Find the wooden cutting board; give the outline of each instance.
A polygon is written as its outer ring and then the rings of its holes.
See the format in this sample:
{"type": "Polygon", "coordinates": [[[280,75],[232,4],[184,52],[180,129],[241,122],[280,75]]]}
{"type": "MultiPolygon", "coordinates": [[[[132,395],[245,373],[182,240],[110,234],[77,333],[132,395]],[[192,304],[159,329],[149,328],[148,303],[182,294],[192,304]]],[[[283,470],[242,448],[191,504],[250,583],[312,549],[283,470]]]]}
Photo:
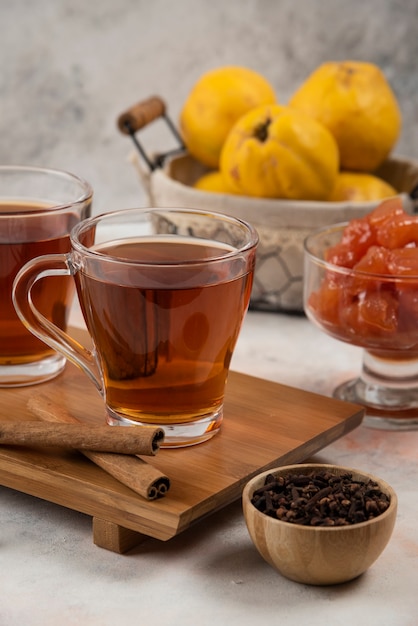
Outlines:
{"type": "MultiPolygon", "coordinates": [[[[146,459],[170,477],[171,487],[166,496],[158,500],[148,501],[120,483],[78,452],[55,449],[0,446],[0,484],[92,516],[93,520],[93,540],[97,545],[121,553],[136,545],[146,536],[166,541],[208,515],[239,498],[246,481],[259,472],[276,466],[301,462],[359,425],[363,417],[363,409],[359,406],[231,371],[228,383],[221,432],[207,442],[187,448],[160,450],[156,456],[146,459]]],[[[88,423],[103,423],[105,419],[103,403],[97,391],[87,377],[71,364],[67,364],[64,372],[54,380],[38,386],[15,389],[0,389],[0,422],[38,419],[28,411],[27,403],[32,394],[42,392],[52,400],[65,406],[81,421],[88,423]]],[[[84,331],[74,331],[74,335],[85,339],[84,331]]]]}

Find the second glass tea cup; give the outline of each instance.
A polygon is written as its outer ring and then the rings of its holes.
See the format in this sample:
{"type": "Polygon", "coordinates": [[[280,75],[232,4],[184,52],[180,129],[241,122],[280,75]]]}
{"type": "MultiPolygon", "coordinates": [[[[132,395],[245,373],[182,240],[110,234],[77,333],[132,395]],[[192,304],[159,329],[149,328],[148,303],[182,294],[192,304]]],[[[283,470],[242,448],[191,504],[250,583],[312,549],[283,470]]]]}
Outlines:
{"type": "MultiPolygon", "coordinates": [[[[70,248],[69,234],[73,226],[90,215],[93,191],[89,183],[79,177],[64,171],[38,167],[5,165],[0,168],[0,387],[17,387],[40,383],[57,376],[65,367],[65,358],[28,331],[17,316],[12,301],[12,285],[17,272],[29,260],[42,254],[67,252],[70,248]]],[[[70,280],[51,279],[48,283],[39,282],[32,294],[33,300],[44,316],[62,329],[66,328],[74,293],[74,286],[70,280]]]]}

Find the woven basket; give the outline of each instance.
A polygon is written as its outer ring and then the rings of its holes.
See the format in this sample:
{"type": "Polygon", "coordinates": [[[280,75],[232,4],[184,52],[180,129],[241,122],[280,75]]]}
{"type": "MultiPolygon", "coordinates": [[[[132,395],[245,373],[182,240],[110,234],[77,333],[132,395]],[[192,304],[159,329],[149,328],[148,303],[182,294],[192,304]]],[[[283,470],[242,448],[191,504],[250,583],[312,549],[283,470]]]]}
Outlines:
{"type": "MultiPolygon", "coordinates": [[[[168,159],[163,166],[151,172],[143,167],[142,162],[136,153],[130,157],[137,170],[150,205],[159,207],[176,206],[222,212],[250,222],[257,228],[259,239],[254,283],[250,305],[252,309],[274,311],[303,312],[303,243],[306,236],[316,228],[362,216],[371,210],[378,202],[359,203],[339,202],[308,202],[262,199],[201,191],[193,188],[193,183],[207,170],[189,155],[178,156],[168,159]]],[[[407,211],[414,212],[415,206],[409,194],[418,184],[418,163],[399,158],[390,158],[376,173],[398,190],[407,211]]]]}
{"type": "MultiPolygon", "coordinates": [[[[166,103],[160,96],[153,96],[137,103],[119,115],[117,122],[120,131],[132,138],[137,149],[131,159],[140,177],[150,205],[158,207],[172,206],[203,209],[225,213],[252,223],[258,231],[259,241],[254,283],[250,305],[253,309],[273,311],[303,312],[303,246],[306,236],[316,228],[362,216],[376,206],[379,202],[359,203],[340,202],[334,203],[262,199],[200,191],[192,188],[197,179],[207,171],[205,167],[190,156],[186,154],[182,139],[167,113],[166,103]],[[167,153],[149,157],[136,134],[158,118],[165,123],[180,147],[167,153]]],[[[406,211],[415,212],[415,205],[410,196],[418,190],[418,163],[400,158],[391,158],[375,173],[391,184],[401,195],[406,211]]]]}

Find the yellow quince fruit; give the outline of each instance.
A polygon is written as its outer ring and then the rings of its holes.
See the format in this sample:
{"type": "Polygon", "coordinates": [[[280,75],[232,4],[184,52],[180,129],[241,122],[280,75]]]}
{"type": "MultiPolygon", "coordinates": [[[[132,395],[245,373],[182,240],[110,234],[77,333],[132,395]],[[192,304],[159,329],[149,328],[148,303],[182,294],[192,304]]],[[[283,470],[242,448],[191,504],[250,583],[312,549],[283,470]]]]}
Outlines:
{"type": "Polygon", "coordinates": [[[327,127],[336,139],[340,153],[341,170],[373,172],[386,158],[394,147],[400,133],[402,121],[400,109],[395,95],[380,68],[371,63],[356,61],[324,63],[313,72],[289,100],[289,106],[312,117],[327,127]]]}
{"type": "Polygon", "coordinates": [[[184,142],[190,154],[202,163],[213,169],[218,169],[220,152],[227,134],[235,121],[248,111],[262,104],[275,103],[276,99],[275,91],[268,81],[260,74],[248,68],[239,66],[224,66],[207,72],[200,77],[191,90],[180,112],[179,127],[184,142]]]}
{"type": "Polygon", "coordinates": [[[348,172],[344,171],[339,173],[333,190],[328,201],[340,202],[338,201],[348,201],[357,202],[379,200],[394,196],[398,193],[394,187],[379,177],[371,174],[359,172],[348,172]]]}
{"type": "Polygon", "coordinates": [[[314,119],[286,106],[276,105],[266,105],[252,110],[239,119],[229,133],[223,145],[220,162],[220,168],[227,183],[238,193],[254,197],[295,199],[304,200],[326,200],[334,187],[339,167],[339,156],[337,144],[331,133],[314,119]]]}
{"type": "Polygon", "coordinates": [[[218,170],[212,171],[202,175],[194,184],[193,187],[198,190],[217,193],[234,193],[234,192],[225,180],[225,178],[222,173],[218,170]]]}

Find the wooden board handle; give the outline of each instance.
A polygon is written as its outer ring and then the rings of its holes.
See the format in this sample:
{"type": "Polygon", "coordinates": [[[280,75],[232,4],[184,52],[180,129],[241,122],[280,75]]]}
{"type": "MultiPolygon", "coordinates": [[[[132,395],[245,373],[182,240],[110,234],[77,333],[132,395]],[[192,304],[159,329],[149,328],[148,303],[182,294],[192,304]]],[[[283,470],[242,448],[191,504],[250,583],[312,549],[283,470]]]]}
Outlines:
{"type": "Polygon", "coordinates": [[[163,100],[157,96],[153,96],[145,100],[137,103],[124,112],[118,117],[117,124],[120,131],[124,134],[128,135],[141,129],[153,121],[165,115],[166,110],[166,106],[163,100]]]}

